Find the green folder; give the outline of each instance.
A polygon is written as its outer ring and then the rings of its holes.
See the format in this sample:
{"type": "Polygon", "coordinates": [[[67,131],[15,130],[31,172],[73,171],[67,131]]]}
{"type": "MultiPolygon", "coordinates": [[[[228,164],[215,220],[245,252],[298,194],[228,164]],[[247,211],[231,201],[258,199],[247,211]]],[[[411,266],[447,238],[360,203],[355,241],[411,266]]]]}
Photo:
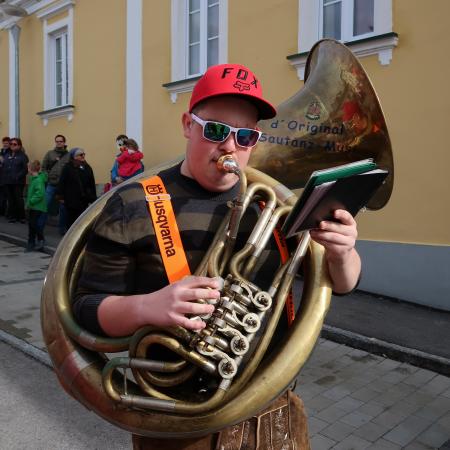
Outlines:
{"type": "Polygon", "coordinates": [[[315,171],[312,173],[300,197],[294,206],[291,212],[286,219],[282,229],[283,233],[287,234],[287,232],[293,225],[299,213],[307,202],[315,187],[325,183],[334,182],[340,179],[365,173],[377,169],[376,163],[370,158],[343,165],[333,167],[326,169],[315,171]]]}

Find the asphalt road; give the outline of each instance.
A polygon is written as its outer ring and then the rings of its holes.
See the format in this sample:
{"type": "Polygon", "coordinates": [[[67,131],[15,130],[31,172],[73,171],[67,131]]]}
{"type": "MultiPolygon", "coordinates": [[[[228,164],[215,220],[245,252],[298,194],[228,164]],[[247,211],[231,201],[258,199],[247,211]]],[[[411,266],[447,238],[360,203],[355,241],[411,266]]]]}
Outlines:
{"type": "Polygon", "coordinates": [[[50,369],[6,344],[0,342],[0,450],[47,450],[51,449],[64,450],[116,450],[131,449],[131,435],[106,422],[69,397],[58,385],[58,381],[50,369]]]}

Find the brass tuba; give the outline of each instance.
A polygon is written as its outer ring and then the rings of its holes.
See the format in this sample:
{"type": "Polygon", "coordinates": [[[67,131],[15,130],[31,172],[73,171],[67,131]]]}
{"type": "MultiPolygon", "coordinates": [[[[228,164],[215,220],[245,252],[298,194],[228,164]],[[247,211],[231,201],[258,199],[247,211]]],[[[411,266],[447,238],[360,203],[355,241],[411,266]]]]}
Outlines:
{"type": "MultiPolygon", "coordinates": [[[[200,336],[179,327],[166,330],[147,327],[126,338],[105,338],[93,335],[79,327],[72,316],[70,299],[82,265],[84,248],[92,224],[111,194],[106,194],[87,210],[66,235],[55,253],[46,278],[42,295],[41,318],[44,338],[58,378],[68,393],[111,423],[138,435],[169,438],[201,436],[218,430],[254,415],[287,388],[309,356],[319,335],[330,302],[331,290],[324,262],[322,247],[310,241],[307,233],[300,239],[296,250],[276,274],[268,292],[262,292],[248,279],[259,253],[275,226],[289,211],[297,196],[267,173],[284,174],[283,182],[296,188],[301,187],[308,171],[323,166],[330,166],[370,156],[392,171],[389,137],[375,94],[359,63],[343,45],[331,40],[323,40],[312,49],[307,64],[308,81],[298,94],[281,106],[277,117],[264,125],[265,141],[255,152],[252,165],[264,170],[248,167],[243,175],[230,159],[222,159],[223,170],[234,171],[241,176],[241,192],[211,247],[196,273],[218,276],[227,265],[230,276],[224,278],[223,295],[216,309],[222,315],[204,319],[208,325],[200,336]],[[294,322],[275,351],[268,354],[267,349],[302,257],[306,258],[305,279],[301,303],[294,322]],[[248,243],[241,251],[233,252],[234,240],[242,212],[255,197],[265,199],[265,207],[248,243]],[[214,392],[189,398],[180,398],[175,388],[198,372],[198,367],[220,380],[214,392]],[[180,360],[165,362],[146,360],[147,349],[154,344],[164,345],[180,356],[180,360]],[[303,131],[296,126],[293,135],[278,127],[283,143],[277,143],[274,122],[283,123],[304,123],[303,131]],[[263,323],[265,327],[255,352],[251,354],[244,368],[245,354],[263,323]],[[314,143],[287,148],[292,139],[314,143]],[[325,66],[326,79],[321,84],[319,69],[325,66]],[[319,119],[322,132],[311,126],[319,119]],[[343,86],[328,85],[329,78],[343,86]],[[360,106],[344,107],[346,101],[360,106]],[[339,73],[332,77],[330,66],[339,73]],[[307,169],[296,166],[299,162],[307,165],[307,169]],[[126,357],[113,354],[128,351],[126,357]],[[125,369],[132,369],[132,376],[127,376],[125,369]],[[329,89],[329,96],[318,94],[329,89]],[[330,161],[322,161],[325,153],[330,161]],[[329,148],[342,150],[333,153],[329,148]],[[309,146],[317,150],[317,156],[309,146]]],[[[392,182],[378,198],[375,207],[381,207],[389,198],[392,182]]],[[[158,166],[140,176],[147,177],[162,170],[165,166],[158,166]]]]}

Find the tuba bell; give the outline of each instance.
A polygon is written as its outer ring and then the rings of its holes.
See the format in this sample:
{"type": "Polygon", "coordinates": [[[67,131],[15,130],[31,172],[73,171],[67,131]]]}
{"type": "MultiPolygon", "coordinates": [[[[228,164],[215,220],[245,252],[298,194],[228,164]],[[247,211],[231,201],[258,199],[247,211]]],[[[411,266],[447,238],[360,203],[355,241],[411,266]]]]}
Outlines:
{"type": "Polygon", "coordinates": [[[359,62],[348,48],[335,40],[325,39],[315,44],[308,55],[305,70],[305,84],[300,91],[278,106],[276,118],[260,122],[260,128],[264,133],[257,147],[252,152],[249,165],[273,177],[291,189],[298,189],[304,186],[313,170],[319,170],[368,158],[373,158],[379,168],[390,171],[386,181],[371,199],[367,207],[372,210],[378,210],[388,202],[393,188],[394,175],[391,143],[382,109],[375,91],[367,75],[359,62]]]}
{"type": "MultiPolygon", "coordinates": [[[[323,247],[309,240],[308,232],[299,239],[297,247],[276,273],[268,291],[261,291],[249,278],[259,254],[276,226],[289,212],[298,197],[283,184],[300,189],[312,170],[370,157],[392,172],[392,159],[388,134],[376,96],[362,68],[346,47],[334,41],[324,40],[314,46],[308,58],[306,84],[300,92],[282,105],[276,118],[263,124],[264,138],[244,173],[227,156],[219,161],[222,170],[233,171],[240,176],[241,191],[196,273],[224,277],[221,303],[216,309],[222,315],[205,318],[207,326],[201,336],[180,327],[169,329],[143,328],[130,337],[108,338],[93,335],[80,327],[71,314],[71,300],[83,262],[84,249],[90,229],[112,192],[105,194],[81,216],[64,237],[51,262],[42,292],[41,319],[44,339],[60,383],[70,395],[108,421],[134,434],[164,438],[181,438],[205,435],[241,421],[254,415],[285,390],[297,375],[314,347],[330,304],[331,290],[325,265],[323,247]],[[267,351],[299,265],[305,257],[305,270],[302,298],[295,319],[275,351],[267,351]],[[244,209],[255,199],[264,198],[265,205],[254,231],[243,249],[234,252],[234,241],[244,209]],[[218,380],[215,392],[190,398],[180,397],[176,387],[199,371],[209,373],[218,380]],[[148,347],[156,344],[165,346],[181,357],[171,363],[146,359],[148,347]],[[246,358],[246,353],[254,339],[258,339],[257,349],[246,358]],[[313,143],[293,146],[293,140],[313,143]],[[260,337],[256,337],[259,326],[265,328],[260,337]],[[328,85],[332,81],[341,85],[328,85]]],[[[392,181],[371,207],[376,209],[388,202],[392,181]]],[[[176,162],[156,167],[133,179],[147,178],[176,162]]]]}

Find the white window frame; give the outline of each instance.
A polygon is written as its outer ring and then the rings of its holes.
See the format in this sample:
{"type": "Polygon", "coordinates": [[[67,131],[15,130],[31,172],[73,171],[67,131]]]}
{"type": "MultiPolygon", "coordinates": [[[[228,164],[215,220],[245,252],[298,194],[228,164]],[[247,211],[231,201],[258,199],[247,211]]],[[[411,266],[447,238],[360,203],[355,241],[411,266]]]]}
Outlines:
{"type": "MultiPolygon", "coordinates": [[[[171,0],[171,35],[172,39],[171,54],[171,82],[164,85],[169,92],[173,103],[177,101],[178,94],[192,91],[194,85],[198,78],[206,69],[207,54],[206,53],[206,46],[201,46],[201,72],[197,74],[188,75],[188,47],[189,43],[188,32],[188,0],[171,0]]],[[[228,56],[228,0],[218,0],[219,6],[219,29],[218,64],[226,63],[228,56]]],[[[200,0],[201,4],[201,23],[206,24],[206,17],[208,5],[206,0],[200,0]]],[[[203,32],[201,37],[201,41],[206,41],[207,37],[206,28],[203,24],[203,32]]]]}
{"type": "MultiPolygon", "coordinates": [[[[392,50],[398,45],[398,38],[393,31],[393,0],[374,0],[374,31],[370,33],[353,37],[349,35],[348,30],[353,30],[353,0],[342,0],[342,29],[347,31],[340,41],[351,44],[351,50],[359,57],[377,54],[381,65],[389,65],[392,58],[392,50]]],[[[315,43],[322,38],[323,0],[299,0],[299,9],[298,54],[290,56],[289,60],[296,69],[300,80],[304,80],[304,71],[308,52],[315,43]]]]}
{"type": "MultiPolygon", "coordinates": [[[[198,11],[200,15],[199,22],[200,27],[199,34],[199,41],[198,43],[200,47],[199,64],[199,72],[190,74],[189,71],[190,62],[189,55],[190,51],[189,34],[189,17],[190,13],[188,9],[189,7],[189,0],[185,0],[187,13],[186,14],[186,78],[191,77],[199,76],[206,71],[208,65],[207,61],[208,57],[208,43],[209,39],[207,35],[208,21],[208,7],[209,9],[208,0],[200,0],[200,8],[198,11]]],[[[220,43],[220,0],[215,0],[215,4],[219,6],[219,32],[218,39],[220,43]]]]}
{"type": "MultiPolygon", "coordinates": [[[[349,42],[362,39],[369,37],[375,36],[382,33],[376,33],[375,19],[377,6],[377,0],[374,0],[374,31],[362,34],[355,36],[353,35],[354,15],[354,4],[355,0],[338,0],[341,4],[341,42],[349,42]]],[[[323,18],[324,0],[319,0],[319,36],[323,37],[323,18]]]]}
{"type": "Polygon", "coordinates": [[[43,22],[44,73],[44,110],[38,113],[45,126],[50,118],[62,116],[66,116],[68,121],[72,121],[74,112],[73,99],[73,10],[74,0],[61,0],[52,4],[44,10],[40,11],[36,14],[43,22]],[[63,34],[67,34],[67,72],[68,82],[67,97],[62,105],[56,105],[56,39],[63,34]],[[49,24],[48,19],[67,10],[66,17],[58,21],[49,24]]]}
{"type": "Polygon", "coordinates": [[[56,108],[66,106],[69,104],[68,82],[70,78],[68,72],[68,32],[67,27],[58,30],[56,32],[49,35],[49,41],[50,43],[48,51],[49,66],[50,72],[48,77],[49,83],[48,99],[51,107],[56,108]],[[56,54],[57,40],[62,38],[61,42],[62,46],[61,50],[62,56],[61,61],[63,66],[61,76],[61,103],[58,105],[58,83],[56,78],[57,72],[56,66],[57,66],[56,54]]]}

